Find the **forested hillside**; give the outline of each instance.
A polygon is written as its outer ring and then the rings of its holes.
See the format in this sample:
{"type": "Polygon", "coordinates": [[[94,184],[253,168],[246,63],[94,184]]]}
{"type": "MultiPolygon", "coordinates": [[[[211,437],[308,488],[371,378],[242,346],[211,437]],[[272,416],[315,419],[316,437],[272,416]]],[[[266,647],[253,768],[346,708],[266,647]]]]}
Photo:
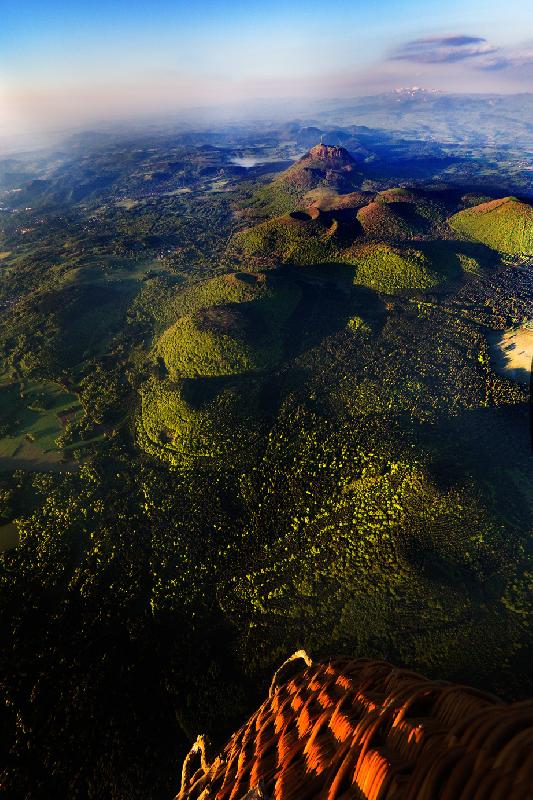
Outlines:
{"type": "Polygon", "coordinates": [[[1,727],[7,733],[0,760],[5,798],[164,798],[177,793],[178,763],[200,731],[220,743],[256,705],[274,668],[295,650],[384,659],[437,678],[470,683],[512,700],[530,694],[529,563],[533,507],[527,371],[507,372],[517,353],[497,349],[496,338],[531,321],[533,214],[526,174],[502,168],[502,187],[467,177],[485,162],[429,164],[400,136],[394,144],[412,164],[412,181],[386,162],[367,130],[347,125],[343,146],[308,143],[309,128],[226,131],[214,140],[200,134],[80,137],[45,157],[22,156],[3,165],[0,205],[0,614],[1,727]]]}

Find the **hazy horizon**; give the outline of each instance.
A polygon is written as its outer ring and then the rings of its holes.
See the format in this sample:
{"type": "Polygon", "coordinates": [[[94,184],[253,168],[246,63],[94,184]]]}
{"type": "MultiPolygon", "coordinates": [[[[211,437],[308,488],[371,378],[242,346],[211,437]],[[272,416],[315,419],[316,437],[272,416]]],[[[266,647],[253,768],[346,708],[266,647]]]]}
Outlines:
{"type": "MultiPolygon", "coordinates": [[[[266,122],[273,125],[305,120],[308,125],[319,121],[316,116],[324,110],[322,103],[326,100],[331,104],[362,100],[392,94],[396,91],[418,89],[450,96],[495,97],[533,96],[533,92],[528,91],[506,92],[468,92],[436,90],[422,86],[400,86],[393,89],[357,95],[312,98],[306,101],[296,97],[279,100],[272,98],[252,99],[238,103],[210,104],[155,111],[141,111],[124,114],[93,115],[84,119],[72,118],[48,123],[38,127],[7,131],[0,129],[0,157],[8,157],[58,146],[67,142],[70,137],[88,133],[116,135],[143,135],[151,129],[156,129],[159,133],[184,131],[213,133],[225,131],[228,125],[256,125],[266,122]]],[[[359,123],[364,126],[367,121],[363,116],[359,123]]]]}
{"type": "Polygon", "coordinates": [[[80,3],[52,0],[44,4],[31,0],[22,7],[5,6],[0,41],[0,137],[37,134],[51,129],[81,127],[107,120],[111,121],[215,109],[243,108],[260,103],[316,102],[329,97],[361,97],[412,85],[448,92],[515,94],[529,90],[533,76],[533,20],[527,0],[450,2],[444,7],[437,2],[379,0],[372,4],[340,2],[331,7],[315,2],[269,3],[263,7],[249,7],[235,0],[225,3],[213,0],[192,8],[183,3],[158,0],[150,5],[97,1],[89,8],[80,3]]]}

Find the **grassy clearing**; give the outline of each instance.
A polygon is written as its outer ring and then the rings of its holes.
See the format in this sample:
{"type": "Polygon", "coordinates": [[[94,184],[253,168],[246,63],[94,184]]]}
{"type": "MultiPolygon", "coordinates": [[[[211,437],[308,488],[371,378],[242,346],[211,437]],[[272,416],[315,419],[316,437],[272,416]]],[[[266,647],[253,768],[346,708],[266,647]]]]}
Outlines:
{"type": "Polygon", "coordinates": [[[223,191],[228,184],[230,182],[226,179],[219,179],[211,182],[211,185],[209,191],[214,192],[223,191]]]}
{"type": "Polygon", "coordinates": [[[0,526],[0,553],[1,553],[16,547],[19,542],[19,534],[16,525],[12,522],[0,526]]]}
{"type": "Polygon", "coordinates": [[[69,421],[77,416],[81,410],[77,397],[73,394],[65,391],[60,385],[49,382],[8,383],[5,378],[0,385],[1,424],[0,459],[29,462],[57,463],[61,457],[61,452],[54,441],[69,421]]]}
{"type": "Polygon", "coordinates": [[[96,259],[92,258],[79,260],[70,268],[63,272],[61,277],[63,285],[76,284],[90,284],[107,285],[111,283],[115,284],[121,282],[142,281],[149,275],[155,272],[159,273],[168,271],[161,262],[153,258],[128,259],[112,257],[96,259]]]}
{"type": "Polygon", "coordinates": [[[117,207],[127,209],[125,210],[130,210],[138,205],[139,205],[140,201],[129,198],[124,198],[124,199],[117,201],[115,204],[117,207]]]}

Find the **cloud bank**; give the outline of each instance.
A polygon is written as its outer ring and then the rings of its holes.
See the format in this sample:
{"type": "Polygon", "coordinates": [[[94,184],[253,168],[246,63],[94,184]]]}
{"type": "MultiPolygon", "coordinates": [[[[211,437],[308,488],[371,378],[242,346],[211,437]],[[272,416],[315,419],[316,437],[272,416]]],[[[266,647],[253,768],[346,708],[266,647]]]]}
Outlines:
{"type": "Polygon", "coordinates": [[[487,72],[495,72],[508,71],[514,73],[515,77],[525,80],[531,69],[533,73],[533,43],[527,43],[515,49],[500,47],[490,43],[485,37],[462,34],[419,38],[406,42],[390,55],[389,60],[408,62],[421,65],[452,65],[466,60],[475,69],[487,72]]]}
{"type": "Polygon", "coordinates": [[[513,46],[498,46],[483,36],[460,32],[409,39],[392,51],[386,48],[370,59],[339,69],[320,67],[311,60],[308,73],[294,73],[288,68],[281,76],[269,69],[269,60],[265,59],[265,71],[261,74],[251,74],[244,69],[238,75],[218,73],[214,70],[199,73],[191,67],[165,64],[156,66],[142,62],[122,70],[102,60],[95,74],[64,73],[61,82],[33,73],[14,80],[0,74],[0,137],[30,130],[46,130],[70,125],[85,126],[101,121],[181,113],[213,113],[213,108],[242,107],[248,113],[256,113],[256,103],[276,103],[283,109],[289,100],[295,106],[322,98],[351,97],[390,91],[400,86],[414,85],[451,92],[504,93],[531,91],[533,86],[533,41],[518,42],[513,46]]]}
{"type": "Polygon", "coordinates": [[[525,79],[531,73],[533,77],[533,43],[513,51],[499,49],[493,56],[481,59],[478,67],[485,71],[514,70],[525,79]]]}
{"type": "Polygon", "coordinates": [[[497,52],[498,48],[488,43],[484,37],[461,35],[450,35],[446,36],[422,38],[413,40],[406,43],[391,56],[392,60],[399,60],[422,64],[439,64],[454,63],[467,59],[483,57],[497,52]]]}

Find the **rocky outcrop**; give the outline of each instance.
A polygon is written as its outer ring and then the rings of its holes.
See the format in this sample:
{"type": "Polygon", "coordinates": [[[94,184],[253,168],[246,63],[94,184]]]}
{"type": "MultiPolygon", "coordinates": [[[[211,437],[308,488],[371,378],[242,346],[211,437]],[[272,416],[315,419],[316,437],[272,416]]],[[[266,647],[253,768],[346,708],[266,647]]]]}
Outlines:
{"type": "Polygon", "coordinates": [[[344,148],[340,146],[329,145],[321,143],[311,148],[306,157],[314,159],[329,161],[341,162],[346,165],[355,163],[354,160],[348,151],[344,148]]]}

